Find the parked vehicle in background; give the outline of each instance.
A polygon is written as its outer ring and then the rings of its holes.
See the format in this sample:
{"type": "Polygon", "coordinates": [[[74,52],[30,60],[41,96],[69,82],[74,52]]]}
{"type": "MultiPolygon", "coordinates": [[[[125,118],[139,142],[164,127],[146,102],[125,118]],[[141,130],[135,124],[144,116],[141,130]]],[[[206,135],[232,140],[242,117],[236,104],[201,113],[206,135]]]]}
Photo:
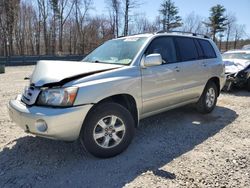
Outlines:
{"type": "Polygon", "coordinates": [[[225,86],[224,86],[223,90],[229,91],[234,87],[239,87],[243,88],[243,87],[247,88],[248,91],[250,91],[250,50],[233,50],[231,51],[225,52],[222,56],[225,64],[226,82],[225,86]]]}
{"type": "Polygon", "coordinates": [[[9,112],[12,119],[26,131],[39,136],[55,139],[70,141],[79,139],[84,147],[92,154],[98,157],[112,157],[124,151],[130,143],[140,120],[161,112],[195,102],[198,111],[202,113],[209,113],[215,108],[218,96],[225,82],[224,66],[219,50],[213,42],[206,37],[192,34],[169,33],[164,31],[159,33],[128,36],[108,41],[96,49],[80,62],[52,61],[39,61],[30,79],[30,84],[23,93],[9,103],[9,112]]]}
{"type": "Polygon", "coordinates": [[[250,50],[250,44],[246,45],[245,44],[242,48],[242,50],[250,50]]]}

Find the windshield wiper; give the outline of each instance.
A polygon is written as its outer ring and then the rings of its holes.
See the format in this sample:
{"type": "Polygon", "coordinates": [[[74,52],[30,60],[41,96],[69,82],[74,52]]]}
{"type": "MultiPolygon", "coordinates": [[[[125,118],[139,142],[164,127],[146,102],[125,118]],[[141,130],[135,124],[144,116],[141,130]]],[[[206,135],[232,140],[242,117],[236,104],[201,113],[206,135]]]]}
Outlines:
{"type": "Polygon", "coordinates": [[[93,63],[98,63],[111,64],[115,64],[113,63],[107,62],[96,60],[94,61],[90,61],[93,63]]]}
{"type": "Polygon", "coordinates": [[[89,61],[92,63],[106,63],[108,62],[98,61],[100,60],[96,60],[94,61],[89,61]]]}

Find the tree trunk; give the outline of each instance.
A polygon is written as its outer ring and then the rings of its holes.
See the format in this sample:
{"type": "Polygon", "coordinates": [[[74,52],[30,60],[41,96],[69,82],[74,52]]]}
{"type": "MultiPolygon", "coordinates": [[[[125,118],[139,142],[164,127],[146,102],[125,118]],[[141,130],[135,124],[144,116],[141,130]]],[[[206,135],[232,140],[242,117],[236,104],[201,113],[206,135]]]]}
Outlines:
{"type": "Polygon", "coordinates": [[[38,23],[38,29],[37,29],[35,38],[36,42],[36,55],[40,55],[40,33],[41,29],[40,20],[38,23]]]}
{"type": "Polygon", "coordinates": [[[124,36],[127,36],[128,34],[128,19],[129,5],[129,0],[126,0],[125,5],[125,11],[124,26],[124,36]]]}
{"type": "Polygon", "coordinates": [[[44,38],[45,52],[47,56],[49,54],[48,43],[48,38],[47,31],[46,20],[43,20],[43,32],[44,38]]]}
{"type": "Polygon", "coordinates": [[[118,11],[116,11],[115,20],[116,33],[116,37],[120,36],[119,35],[119,17],[118,13],[119,15],[118,11]]]}
{"type": "Polygon", "coordinates": [[[228,51],[229,38],[230,36],[231,28],[232,27],[228,26],[227,36],[226,43],[226,51],[228,51]]]}
{"type": "Polygon", "coordinates": [[[62,52],[63,50],[63,45],[62,47],[63,39],[63,26],[62,19],[60,20],[59,33],[59,52],[62,52]]]}
{"type": "Polygon", "coordinates": [[[237,30],[236,30],[234,42],[234,49],[236,49],[238,37],[238,33],[237,30]]]}

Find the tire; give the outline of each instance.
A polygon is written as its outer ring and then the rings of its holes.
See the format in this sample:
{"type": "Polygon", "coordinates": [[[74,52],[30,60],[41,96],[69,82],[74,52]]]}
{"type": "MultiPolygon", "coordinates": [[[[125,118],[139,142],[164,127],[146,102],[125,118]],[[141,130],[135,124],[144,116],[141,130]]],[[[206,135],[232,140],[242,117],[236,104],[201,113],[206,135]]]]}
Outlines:
{"type": "Polygon", "coordinates": [[[216,105],[217,101],[218,94],[218,90],[216,84],[214,82],[210,81],[211,82],[208,82],[199,100],[196,105],[197,111],[204,114],[212,112],[216,105]]]}
{"type": "Polygon", "coordinates": [[[250,76],[247,80],[247,84],[246,87],[249,92],[250,92],[250,76]]]}
{"type": "Polygon", "coordinates": [[[80,141],[83,146],[88,152],[96,157],[103,158],[107,158],[115,156],[121,153],[128,147],[132,140],[135,132],[135,122],[131,114],[127,109],[120,105],[116,103],[102,103],[97,106],[91,111],[83,125],[82,130],[80,136],[80,141]]]}

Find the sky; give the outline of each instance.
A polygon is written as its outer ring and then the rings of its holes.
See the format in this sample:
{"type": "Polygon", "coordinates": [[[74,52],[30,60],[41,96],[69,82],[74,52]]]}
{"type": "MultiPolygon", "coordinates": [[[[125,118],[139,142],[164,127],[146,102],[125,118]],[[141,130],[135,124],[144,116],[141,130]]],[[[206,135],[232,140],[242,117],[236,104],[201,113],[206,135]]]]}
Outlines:
{"type": "MultiPolygon", "coordinates": [[[[172,0],[179,9],[179,15],[184,18],[185,17],[192,12],[203,17],[208,17],[209,15],[209,9],[213,6],[217,4],[220,4],[224,6],[228,12],[234,13],[237,19],[237,23],[240,24],[244,24],[246,27],[246,31],[249,38],[250,36],[250,0],[172,0]]],[[[148,19],[152,21],[159,13],[159,9],[160,5],[162,2],[162,0],[138,0],[142,2],[141,6],[139,8],[135,9],[134,8],[134,12],[139,13],[145,13],[148,19]]],[[[94,6],[96,14],[107,14],[107,7],[106,0],[93,0],[94,2],[93,6],[94,6]]]]}

